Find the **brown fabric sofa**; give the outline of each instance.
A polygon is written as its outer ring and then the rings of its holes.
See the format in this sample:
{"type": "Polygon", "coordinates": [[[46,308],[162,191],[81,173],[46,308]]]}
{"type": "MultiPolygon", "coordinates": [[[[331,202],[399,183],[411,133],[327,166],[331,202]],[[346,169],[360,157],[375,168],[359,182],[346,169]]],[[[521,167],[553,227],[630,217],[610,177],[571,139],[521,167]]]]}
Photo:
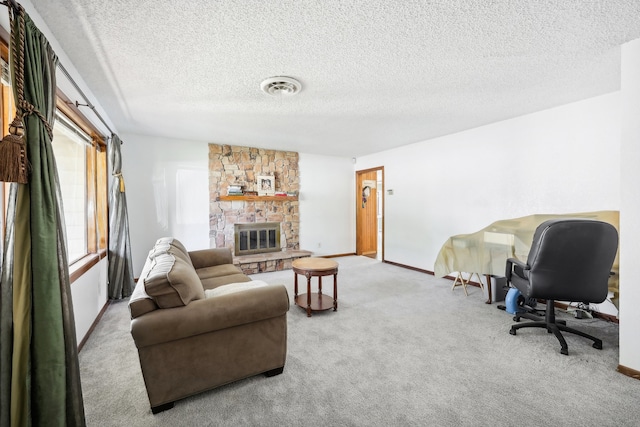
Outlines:
{"type": "Polygon", "coordinates": [[[131,333],[138,351],[145,384],[153,414],[171,408],[176,400],[238,380],[263,373],[269,377],[283,372],[286,358],[287,330],[286,314],[289,308],[289,299],[285,286],[254,282],[232,263],[232,255],[229,249],[210,249],[188,252],[178,240],[171,238],[161,238],[150,252],[129,303],[131,318],[131,333]]]}

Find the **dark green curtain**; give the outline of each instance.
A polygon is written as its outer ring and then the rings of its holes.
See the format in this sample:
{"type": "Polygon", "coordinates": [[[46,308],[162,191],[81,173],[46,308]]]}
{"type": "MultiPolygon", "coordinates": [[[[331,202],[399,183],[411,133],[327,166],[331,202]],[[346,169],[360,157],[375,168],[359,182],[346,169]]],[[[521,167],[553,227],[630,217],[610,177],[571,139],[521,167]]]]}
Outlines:
{"type": "MultiPolygon", "coordinates": [[[[7,215],[7,235],[4,253],[2,279],[2,324],[3,330],[1,346],[2,413],[0,423],[6,425],[84,426],[85,422],[79,370],[75,327],[69,282],[64,222],[57,171],[51,145],[50,128],[53,124],[55,109],[55,72],[57,57],[46,39],[20,6],[18,10],[11,8],[12,20],[12,35],[18,32],[21,20],[24,24],[24,93],[25,105],[34,106],[24,119],[27,156],[31,166],[28,184],[12,184],[18,191],[11,191],[10,207],[15,206],[7,215]],[[12,311],[12,327],[11,342],[4,334],[8,311],[12,311]],[[11,357],[11,366],[6,365],[8,351],[11,357]],[[10,386],[4,384],[10,374],[10,386]],[[13,305],[7,308],[10,297],[13,305]],[[9,398],[4,392],[10,390],[9,398]]],[[[15,92],[18,79],[15,63],[19,59],[20,47],[12,43],[11,49],[13,86],[15,92]]]]}

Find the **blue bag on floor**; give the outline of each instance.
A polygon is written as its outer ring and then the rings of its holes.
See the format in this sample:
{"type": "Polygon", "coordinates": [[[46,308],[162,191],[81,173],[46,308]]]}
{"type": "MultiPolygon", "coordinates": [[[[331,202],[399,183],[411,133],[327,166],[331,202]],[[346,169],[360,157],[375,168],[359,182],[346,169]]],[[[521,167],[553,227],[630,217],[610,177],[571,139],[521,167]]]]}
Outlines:
{"type": "Polygon", "coordinates": [[[510,288],[505,298],[505,304],[506,306],[505,311],[511,314],[515,314],[520,313],[525,311],[523,308],[524,302],[524,298],[521,293],[517,288],[510,288]]]}

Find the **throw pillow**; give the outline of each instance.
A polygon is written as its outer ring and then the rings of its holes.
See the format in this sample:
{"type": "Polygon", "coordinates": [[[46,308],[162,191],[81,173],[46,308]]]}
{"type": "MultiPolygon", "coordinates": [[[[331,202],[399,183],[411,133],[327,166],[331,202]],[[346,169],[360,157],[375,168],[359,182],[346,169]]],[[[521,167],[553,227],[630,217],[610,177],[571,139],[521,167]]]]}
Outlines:
{"type": "Polygon", "coordinates": [[[150,270],[148,275],[144,280],[144,284],[146,292],[156,303],[161,308],[172,308],[186,305],[191,301],[204,298],[204,291],[201,283],[193,267],[180,258],[168,253],[157,255],[154,259],[154,264],[150,270]]]}

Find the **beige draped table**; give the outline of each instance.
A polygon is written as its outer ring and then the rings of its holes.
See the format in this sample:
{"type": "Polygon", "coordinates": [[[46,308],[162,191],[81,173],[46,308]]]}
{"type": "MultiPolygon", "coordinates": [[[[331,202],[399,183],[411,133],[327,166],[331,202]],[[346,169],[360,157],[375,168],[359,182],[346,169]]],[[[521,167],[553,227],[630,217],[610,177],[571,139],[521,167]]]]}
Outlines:
{"type": "MultiPolygon", "coordinates": [[[[546,220],[562,218],[584,218],[604,221],[610,223],[619,231],[619,211],[598,211],[582,213],[562,214],[537,214],[519,218],[496,221],[487,227],[474,233],[451,236],[443,245],[435,261],[434,270],[436,277],[443,277],[454,272],[458,273],[456,280],[465,280],[460,277],[461,272],[469,273],[471,278],[474,274],[485,275],[488,289],[488,303],[492,303],[491,276],[497,276],[504,277],[507,258],[516,258],[522,261],[526,261],[536,227],[546,220]]],[[[612,268],[613,274],[609,282],[609,289],[613,294],[612,302],[617,306],[618,293],[619,250],[612,268]]]]}

